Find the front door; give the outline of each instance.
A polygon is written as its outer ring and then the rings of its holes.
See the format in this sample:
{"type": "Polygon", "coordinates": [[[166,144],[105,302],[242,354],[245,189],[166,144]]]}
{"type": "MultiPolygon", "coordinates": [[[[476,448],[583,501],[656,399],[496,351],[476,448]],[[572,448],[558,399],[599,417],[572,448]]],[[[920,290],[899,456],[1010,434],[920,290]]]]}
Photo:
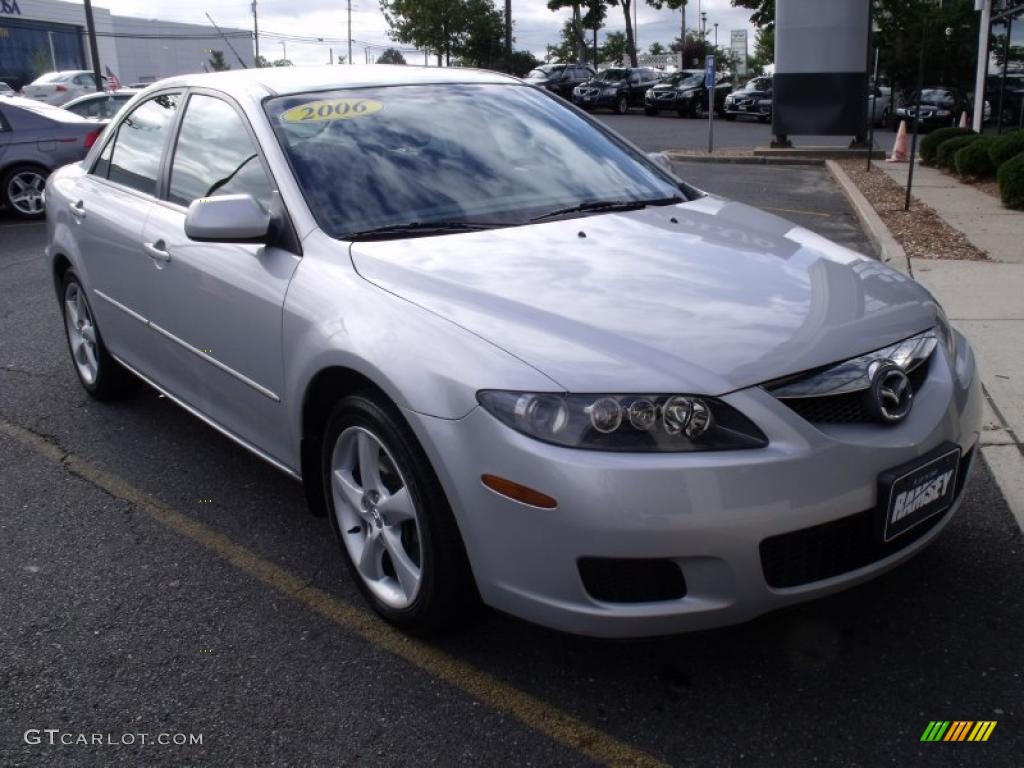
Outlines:
{"type": "Polygon", "coordinates": [[[144,374],[152,373],[157,364],[157,357],[146,322],[146,311],[151,284],[160,266],[143,247],[143,228],[155,202],[161,159],[181,97],[180,93],[159,94],[143,102],[121,121],[115,134],[107,143],[94,167],[77,181],[77,194],[72,195],[70,211],[90,292],[89,298],[105,343],[111,352],[144,374]]]}
{"type": "Polygon", "coordinates": [[[144,229],[144,247],[163,255],[163,267],[154,280],[149,315],[167,364],[157,377],[169,390],[236,435],[276,458],[288,455],[288,426],[283,402],[282,317],[285,293],[300,257],[282,248],[257,244],[205,243],[191,241],[183,231],[187,206],[197,198],[228,194],[248,193],[270,211],[277,206],[274,182],[258,152],[244,116],[230,103],[214,95],[194,92],[188,99],[170,166],[167,201],[156,203],[144,229]]]}

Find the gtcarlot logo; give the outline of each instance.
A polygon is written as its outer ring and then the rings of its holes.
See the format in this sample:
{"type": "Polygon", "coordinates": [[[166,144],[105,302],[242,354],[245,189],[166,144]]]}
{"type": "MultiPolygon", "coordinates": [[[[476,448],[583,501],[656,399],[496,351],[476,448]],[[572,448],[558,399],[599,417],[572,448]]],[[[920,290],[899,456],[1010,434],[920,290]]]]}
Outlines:
{"type": "Polygon", "coordinates": [[[143,745],[176,746],[203,745],[203,734],[162,732],[154,734],[148,732],[98,733],[73,732],[46,728],[25,730],[23,738],[26,744],[33,745],[64,746],[130,746],[143,745]]]}

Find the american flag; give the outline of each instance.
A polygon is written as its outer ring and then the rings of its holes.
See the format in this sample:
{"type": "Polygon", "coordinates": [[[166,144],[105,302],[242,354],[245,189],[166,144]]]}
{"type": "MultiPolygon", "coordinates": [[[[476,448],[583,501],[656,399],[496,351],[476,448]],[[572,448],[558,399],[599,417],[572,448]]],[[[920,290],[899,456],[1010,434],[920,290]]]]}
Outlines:
{"type": "Polygon", "coordinates": [[[105,70],[110,90],[115,91],[121,88],[121,82],[110,68],[109,66],[105,66],[105,70]]]}

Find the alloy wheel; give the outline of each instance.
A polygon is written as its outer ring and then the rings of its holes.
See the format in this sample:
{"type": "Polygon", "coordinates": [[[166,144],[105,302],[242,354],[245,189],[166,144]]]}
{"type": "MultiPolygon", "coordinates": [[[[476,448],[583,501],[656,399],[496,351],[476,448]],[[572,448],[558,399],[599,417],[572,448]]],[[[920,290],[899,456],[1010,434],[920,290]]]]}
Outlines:
{"type": "Polygon", "coordinates": [[[618,101],[617,110],[620,115],[624,115],[628,113],[629,109],[629,105],[626,96],[620,96],[618,101]]]}
{"type": "Polygon", "coordinates": [[[13,175],[8,181],[7,198],[10,204],[19,212],[25,215],[36,216],[44,213],[44,199],[45,177],[37,171],[31,170],[24,170],[13,175]]]}
{"type": "Polygon", "coordinates": [[[335,513],[345,547],[366,587],[382,602],[391,608],[402,609],[411,605],[419,593],[423,577],[420,526],[420,513],[396,462],[379,438],[363,427],[350,427],[343,430],[336,441],[331,460],[331,490],[335,513]]]}
{"type": "Polygon", "coordinates": [[[96,382],[99,372],[99,358],[95,324],[81,286],[74,281],[66,286],[64,298],[65,309],[64,314],[67,333],[74,363],[83,382],[88,386],[96,382]]]}

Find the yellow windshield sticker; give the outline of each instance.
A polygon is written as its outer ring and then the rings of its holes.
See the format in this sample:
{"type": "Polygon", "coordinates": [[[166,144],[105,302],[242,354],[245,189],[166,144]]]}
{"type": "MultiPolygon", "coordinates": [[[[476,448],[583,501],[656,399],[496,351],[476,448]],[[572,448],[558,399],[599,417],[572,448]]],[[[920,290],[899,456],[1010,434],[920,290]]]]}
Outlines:
{"type": "Polygon", "coordinates": [[[295,123],[310,122],[318,122],[350,119],[367,116],[381,111],[384,105],[379,100],[346,98],[315,101],[293,107],[282,114],[280,120],[287,122],[295,123]]]}

